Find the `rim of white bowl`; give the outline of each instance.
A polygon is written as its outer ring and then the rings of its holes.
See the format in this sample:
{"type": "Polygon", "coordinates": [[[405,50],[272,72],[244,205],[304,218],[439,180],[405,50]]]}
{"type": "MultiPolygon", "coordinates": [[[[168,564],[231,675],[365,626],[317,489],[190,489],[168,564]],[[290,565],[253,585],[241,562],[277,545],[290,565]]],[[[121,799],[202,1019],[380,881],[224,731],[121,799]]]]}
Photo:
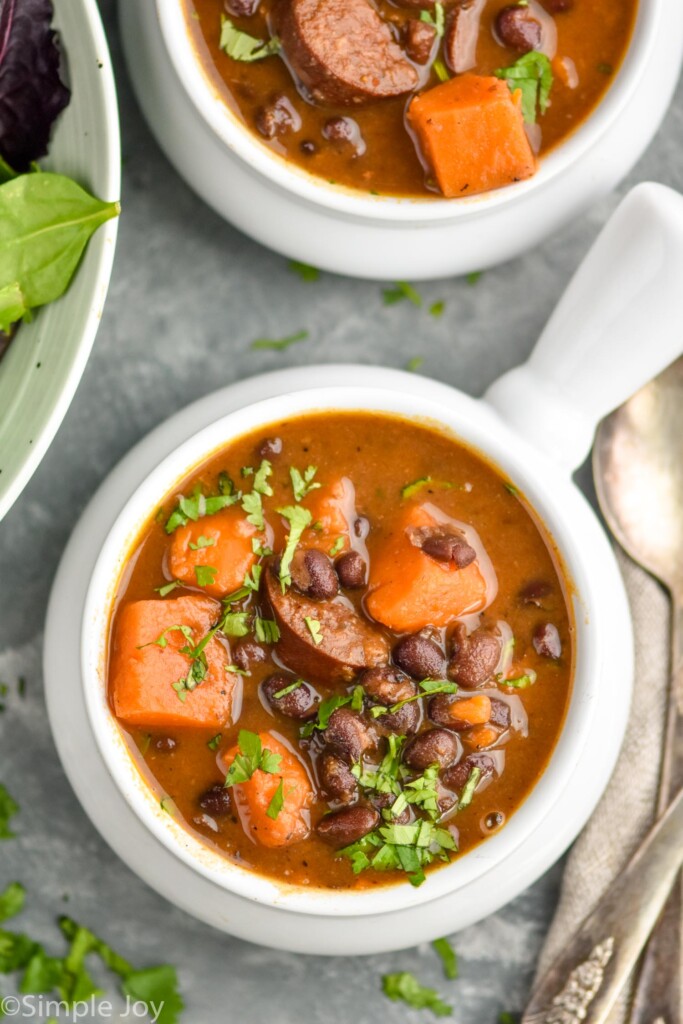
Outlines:
{"type": "Polygon", "coordinates": [[[169,851],[215,884],[248,900],[265,903],[289,912],[318,916],[341,915],[351,917],[388,913],[431,901],[459,889],[512,856],[521,843],[541,825],[557,795],[569,781],[586,742],[592,716],[591,688],[598,684],[601,639],[597,630],[588,630],[582,596],[590,592],[591,579],[574,542],[573,527],[561,522],[572,504],[575,517],[586,516],[582,498],[569,480],[522,440],[509,444],[512,435],[484,403],[454,391],[452,405],[399,391],[374,387],[346,388],[342,386],[298,391],[253,403],[218,420],[191,437],[168,455],[126,502],[104,542],[89,585],[84,608],[81,641],[82,676],[87,709],[97,743],[112,778],[138,818],[169,851]],[[453,862],[429,874],[427,883],[419,889],[399,884],[368,890],[334,892],[279,883],[235,864],[193,836],[185,827],[160,808],[157,795],[139,770],[109,706],[106,689],[106,661],[109,615],[123,569],[139,531],[157,506],[159,493],[168,493],[200,463],[239,437],[291,415],[303,415],[318,410],[370,410],[425,421],[466,443],[518,481],[564,559],[575,589],[574,608],[577,630],[577,648],[572,693],[562,732],[545,770],[503,830],[453,862]]]}
{"type": "Polygon", "coordinates": [[[640,0],[628,50],[604,97],[587,119],[541,161],[537,173],[530,179],[485,194],[459,199],[420,197],[367,196],[352,189],[333,185],[293,164],[261,144],[227,103],[219,88],[202,65],[198,49],[194,45],[187,23],[183,0],[155,0],[157,17],[166,48],[180,81],[197,110],[217,137],[232,151],[273,185],[308,202],[353,218],[402,222],[427,222],[455,220],[503,205],[520,202],[569,169],[593,147],[629,103],[649,62],[664,0],[640,0]]]}

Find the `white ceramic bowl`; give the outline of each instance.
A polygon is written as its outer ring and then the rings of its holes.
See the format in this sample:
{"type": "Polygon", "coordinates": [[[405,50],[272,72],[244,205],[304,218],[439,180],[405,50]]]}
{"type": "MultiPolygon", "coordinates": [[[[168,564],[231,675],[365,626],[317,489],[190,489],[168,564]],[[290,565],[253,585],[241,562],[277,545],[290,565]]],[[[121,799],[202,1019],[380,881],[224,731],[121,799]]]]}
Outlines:
{"type": "MultiPolygon", "coordinates": [[[[446,386],[390,370],[330,368],[281,375],[278,388],[264,377],[260,393],[265,397],[215,420],[172,451],[144,480],[123,507],[100,550],[86,596],[81,633],[81,667],[85,701],[95,740],[114,782],[133,814],[173,858],[210,884],[211,908],[205,895],[196,905],[175,895],[188,909],[236,934],[264,944],[311,953],[362,953],[406,946],[465,925],[496,909],[551,865],[585,823],[609,777],[625,728],[632,671],[630,620],[623,587],[609,543],[587,503],[571,481],[571,470],[585,458],[598,419],[676,357],[683,347],[676,330],[682,305],[673,284],[683,271],[683,199],[661,186],[641,186],[620,208],[572,283],[528,364],[504,376],[488,392],[485,401],[476,401],[446,386]],[[209,455],[238,436],[299,413],[322,409],[369,409],[428,419],[470,444],[496,463],[526,494],[557,543],[575,587],[577,661],[574,686],[566,723],[547,770],[503,830],[474,850],[431,874],[419,890],[404,884],[367,892],[329,892],[276,883],[232,864],[199,841],[159,807],[158,800],[138,772],[107,702],[105,667],[112,597],[134,540],[164,494],[209,455]],[[642,321],[664,316],[658,346],[642,346],[642,321]],[[535,846],[532,878],[519,851],[535,846]],[[572,347],[565,344],[569,329],[578,334],[572,347]],[[594,373],[602,365],[610,368],[609,376],[594,373]],[[617,285],[627,283],[617,303],[617,285]]],[[[153,877],[156,864],[148,862],[144,871],[153,877]]]]}
{"type": "MultiPolygon", "coordinates": [[[[39,310],[32,323],[23,325],[0,364],[0,520],[4,516],[36,470],[67,411],[84,370],[101,318],[111,273],[118,223],[114,218],[101,227],[93,237],[67,293],[61,299],[39,310]]],[[[69,175],[103,200],[112,201],[120,199],[121,158],[117,99],[111,62],[96,0],[76,0],[69,4],[55,4],[55,26],[60,33],[72,98],[70,104],[58,120],[48,158],[40,163],[47,169],[69,175]]]]}
{"type": "Polygon", "coordinates": [[[181,0],[158,0],[153,4],[120,4],[120,15],[128,66],[140,103],[152,129],[172,162],[193,188],[222,215],[256,239],[282,253],[326,269],[361,277],[414,280],[475,271],[505,260],[538,243],[623,177],[650,141],[668,105],[678,75],[683,47],[683,6],[666,0],[641,0],[630,51],[600,106],[571,136],[544,159],[535,178],[489,194],[458,200],[375,197],[334,186],[293,166],[261,144],[229,108],[202,67],[186,27],[181,0]]]}

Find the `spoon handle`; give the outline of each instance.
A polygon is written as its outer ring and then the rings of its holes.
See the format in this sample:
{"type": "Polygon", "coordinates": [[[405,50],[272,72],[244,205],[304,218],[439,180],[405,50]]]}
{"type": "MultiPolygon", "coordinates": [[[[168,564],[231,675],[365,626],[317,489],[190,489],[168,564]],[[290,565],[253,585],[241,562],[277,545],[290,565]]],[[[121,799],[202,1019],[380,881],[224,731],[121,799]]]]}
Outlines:
{"type": "MultiPolygon", "coordinates": [[[[569,938],[565,949],[541,980],[522,1019],[522,1024],[604,1024],[638,959],[683,863],[683,791],[680,791],[665,815],[657,823],[625,870],[608,890],[574,936],[569,938]]],[[[666,1024],[679,1024],[679,1017],[674,1017],[666,1024]]]]}
{"type": "MultiPolygon", "coordinates": [[[[683,880],[679,877],[647,946],[639,971],[628,1024],[651,1024],[659,1018],[670,1024],[683,1020],[683,880]]],[[[662,813],[673,792],[683,785],[683,599],[674,593],[672,611],[672,669],[668,711],[659,790],[658,813],[662,813]]]]}

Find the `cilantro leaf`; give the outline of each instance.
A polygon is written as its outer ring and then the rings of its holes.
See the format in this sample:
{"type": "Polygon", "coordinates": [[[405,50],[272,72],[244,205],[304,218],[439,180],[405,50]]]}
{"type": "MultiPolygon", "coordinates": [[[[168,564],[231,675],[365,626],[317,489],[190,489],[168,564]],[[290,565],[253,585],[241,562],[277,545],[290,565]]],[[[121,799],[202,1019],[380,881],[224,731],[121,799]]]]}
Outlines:
{"type": "Polygon", "coordinates": [[[202,492],[201,488],[198,484],[189,498],[180,494],[176,507],[169,517],[164,527],[166,534],[171,534],[178,528],[186,525],[190,521],[195,522],[200,518],[207,515],[212,515],[236,503],[240,496],[235,490],[227,475],[223,474],[219,477],[219,494],[206,496],[202,492]]]}
{"type": "Polygon", "coordinates": [[[281,351],[286,349],[296,343],[304,341],[309,338],[309,332],[305,329],[279,339],[261,338],[252,341],[251,346],[252,350],[270,350],[281,351]]]}
{"type": "Polygon", "coordinates": [[[259,769],[270,774],[276,773],[280,765],[281,755],[273,753],[267,749],[263,749],[259,735],[247,730],[240,730],[238,738],[238,752],[228,770],[224,785],[228,787],[248,781],[254,774],[259,769]]]}
{"type": "Polygon", "coordinates": [[[266,815],[272,820],[276,820],[280,813],[284,804],[284,783],[281,777],[278,786],[266,810],[266,815]]]}
{"type": "Polygon", "coordinates": [[[442,316],[445,309],[445,302],[442,300],[438,300],[431,304],[429,311],[430,315],[435,318],[439,318],[442,316]]]}
{"type": "Polygon", "coordinates": [[[475,765],[471,770],[461,794],[458,802],[457,809],[462,810],[469,806],[473,798],[477,786],[481,777],[481,768],[475,765]]]}
{"type": "Polygon", "coordinates": [[[332,713],[338,708],[351,703],[353,699],[353,694],[348,694],[344,695],[336,694],[322,701],[318,709],[318,713],[316,719],[305,724],[300,731],[300,735],[305,738],[311,736],[315,730],[323,730],[327,728],[332,713]]]}
{"type": "Polygon", "coordinates": [[[321,487],[320,482],[314,482],[314,478],[317,472],[317,467],[309,465],[302,475],[300,471],[295,467],[290,467],[289,472],[295,499],[298,503],[308,494],[313,490],[321,487]]]}
{"type": "Polygon", "coordinates": [[[174,581],[153,589],[163,598],[172,592],[177,588],[185,585],[181,580],[175,580],[174,581]]]}
{"type": "Polygon", "coordinates": [[[376,718],[386,714],[394,714],[400,710],[407,704],[416,701],[426,695],[445,694],[452,694],[457,693],[458,687],[456,683],[445,680],[439,680],[425,679],[420,682],[418,692],[412,696],[404,699],[389,707],[381,705],[374,706],[370,710],[371,717],[376,718]]]}
{"type": "Polygon", "coordinates": [[[9,828],[10,819],[19,812],[19,807],[9,793],[4,784],[0,783],[0,840],[13,838],[14,834],[9,828]]]}
{"type": "Polygon", "coordinates": [[[309,283],[317,281],[320,276],[320,272],[317,268],[302,262],[295,260],[289,260],[289,269],[298,274],[303,281],[309,283]]]}
{"type": "Polygon", "coordinates": [[[455,488],[454,484],[448,481],[443,481],[435,479],[429,476],[418,479],[404,486],[401,490],[401,498],[406,499],[411,498],[425,488],[440,488],[449,490],[455,488]]]}
{"type": "Polygon", "coordinates": [[[195,551],[204,549],[209,547],[216,546],[217,542],[216,538],[211,538],[201,535],[198,538],[196,543],[190,541],[188,546],[190,550],[195,551]]]}
{"type": "Polygon", "coordinates": [[[297,679],[272,695],[274,699],[279,699],[298,689],[303,685],[303,681],[301,679],[297,679]]]}
{"type": "Polygon", "coordinates": [[[253,490],[243,495],[241,504],[243,510],[246,514],[247,521],[251,524],[255,526],[257,530],[263,530],[265,527],[265,523],[261,495],[258,491],[253,490]]]}
{"type": "Polygon", "coordinates": [[[197,583],[199,586],[204,587],[210,586],[214,583],[218,570],[217,568],[207,565],[195,565],[194,570],[197,583]]]}
{"type": "Polygon", "coordinates": [[[310,525],[312,516],[310,511],[298,505],[281,507],[276,510],[286,519],[289,525],[289,532],[287,537],[285,549],[281,558],[280,567],[280,581],[283,591],[291,584],[290,568],[293,557],[304,530],[310,525]]]}
{"type": "Polygon", "coordinates": [[[405,370],[408,372],[415,372],[420,369],[424,362],[424,358],[420,356],[416,356],[411,358],[405,365],[405,370]]]}
{"type": "Polygon", "coordinates": [[[0,895],[0,921],[4,921],[19,914],[23,908],[25,901],[25,889],[20,883],[16,882],[9,884],[6,888],[0,895]]]}
{"type": "Polygon", "coordinates": [[[511,66],[495,70],[493,75],[506,81],[512,93],[519,89],[522,95],[521,103],[523,116],[526,123],[532,124],[536,122],[538,112],[544,115],[549,105],[549,99],[554,79],[551,62],[545,54],[537,51],[531,51],[522,56],[511,66]]]}
{"type": "Polygon", "coordinates": [[[422,298],[413,285],[405,281],[398,281],[393,288],[383,290],[384,305],[393,305],[403,300],[407,300],[417,307],[421,307],[423,302],[422,298]]]}
{"type": "Polygon", "coordinates": [[[432,946],[435,951],[442,961],[445,977],[449,980],[455,980],[458,976],[458,967],[457,956],[448,939],[444,937],[436,939],[432,942],[432,946]]]}
{"type": "Polygon", "coordinates": [[[270,644],[277,643],[280,638],[280,631],[275,620],[265,619],[257,616],[254,621],[254,631],[257,642],[270,644]]]}
{"type": "Polygon", "coordinates": [[[345,542],[345,536],[338,536],[333,545],[329,550],[329,556],[333,558],[343,549],[345,542]]]}
{"type": "Polygon", "coordinates": [[[439,38],[443,37],[445,28],[445,20],[444,9],[442,3],[438,2],[434,4],[434,13],[428,10],[422,10],[420,13],[420,21],[430,24],[434,27],[439,38]]]}
{"type": "Polygon", "coordinates": [[[280,41],[274,37],[267,42],[260,40],[237,28],[225,15],[221,15],[221,30],[219,46],[228,56],[234,60],[244,62],[252,62],[278,53],[280,49],[280,41]]]}
{"type": "Polygon", "coordinates": [[[438,1017],[449,1016],[453,1014],[453,1009],[441,999],[436,990],[422,986],[416,977],[409,971],[383,975],[382,984],[384,994],[392,1000],[405,1002],[408,1006],[418,1009],[429,1009],[438,1017]]]}
{"type": "Polygon", "coordinates": [[[169,965],[159,965],[159,966],[130,971],[123,979],[122,992],[134,1002],[138,1001],[146,1004],[150,1013],[158,1024],[176,1024],[184,1007],[184,1002],[178,990],[178,983],[176,969],[169,965]]]}
{"type": "Polygon", "coordinates": [[[269,460],[263,459],[259,467],[254,476],[253,489],[259,493],[268,496],[272,496],[273,492],[272,488],[268,482],[268,478],[272,475],[272,465],[269,460]]]}
{"type": "Polygon", "coordinates": [[[537,679],[537,673],[533,670],[529,669],[524,673],[516,677],[503,679],[499,680],[499,685],[519,689],[526,689],[534,685],[537,679]]]}
{"type": "Polygon", "coordinates": [[[207,745],[210,750],[215,751],[217,750],[221,742],[222,738],[222,733],[217,733],[214,737],[207,742],[207,745]]]}
{"type": "Polygon", "coordinates": [[[303,619],[316,646],[323,644],[323,636],[321,630],[321,624],[319,620],[308,616],[303,619]]]}

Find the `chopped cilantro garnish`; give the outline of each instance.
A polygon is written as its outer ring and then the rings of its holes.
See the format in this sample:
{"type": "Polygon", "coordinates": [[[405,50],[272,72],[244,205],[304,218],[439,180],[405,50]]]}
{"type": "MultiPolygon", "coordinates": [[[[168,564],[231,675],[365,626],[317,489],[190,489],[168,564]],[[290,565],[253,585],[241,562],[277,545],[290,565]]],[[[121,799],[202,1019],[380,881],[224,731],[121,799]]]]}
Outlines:
{"type": "Polygon", "coordinates": [[[313,490],[321,487],[321,483],[313,481],[317,471],[317,467],[309,465],[302,475],[300,471],[295,467],[290,467],[289,472],[295,499],[298,503],[313,490]]]}
{"type": "Polygon", "coordinates": [[[238,638],[246,636],[249,632],[248,615],[246,612],[227,612],[222,618],[217,629],[226,635],[238,638]]]}
{"type": "Polygon", "coordinates": [[[251,62],[265,58],[278,53],[280,49],[280,41],[274,37],[266,42],[256,38],[237,28],[225,15],[221,15],[221,30],[219,46],[228,56],[234,60],[244,62],[251,62]]]}
{"type": "Polygon", "coordinates": [[[252,549],[253,553],[260,557],[266,557],[273,554],[273,550],[269,546],[264,546],[258,538],[252,538],[252,549]]]}
{"type": "Polygon", "coordinates": [[[160,801],[160,808],[165,812],[172,816],[175,814],[176,808],[175,803],[172,797],[165,795],[160,801]]]}
{"type": "Polygon", "coordinates": [[[522,112],[525,122],[533,124],[537,119],[537,113],[544,114],[549,106],[549,98],[553,83],[553,75],[551,62],[545,54],[537,51],[532,51],[523,55],[511,66],[495,70],[493,75],[506,81],[513,94],[518,88],[522,95],[522,112]]]}
{"type": "Polygon", "coordinates": [[[431,943],[433,948],[442,961],[445,977],[449,980],[455,980],[458,976],[458,967],[457,956],[448,939],[444,937],[435,940],[431,943]]]}
{"type": "Polygon", "coordinates": [[[420,356],[411,358],[406,364],[405,367],[406,371],[411,372],[416,372],[422,366],[424,362],[424,358],[420,356]]]}
{"type": "Polygon", "coordinates": [[[392,734],[387,737],[387,750],[382,760],[375,770],[365,771],[360,764],[353,765],[351,771],[362,788],[374,790],[381,793],[397,796],[400,792],[400,786],[399,779],[401,767],[401,750],[406,738],[392,734]]]}
{"type": "Polygon", "coordinates": [[[169,534],[179,527],[184,526],[190,521],[196,522],[201,517],[214,514],[236,503],[240,496],[235,490],[232,482],[226,474],[220,474],[219,479],[219,494],[206,496],[202,492],[201,488],[198,484],[190,497],[179,496],[177,505],[165,524],[165,532],[169,534]]]}
{"type": "Polygon", "coordinates": [[[420,807],[431,819],[435,820],[440,817],[441,812],[439,806],[438,780],[439,770],[437,764],[429,767],[419,776],[406,784],[403,793],[406,803],[420,807]]]}
{"type": "Polygon", "coordinates": [[[167,634],[179,631],[186,640],[191,641],[193,637],[192,631],[189,626],[177,624],[168,627],[154,640],[139,646],[138,649],[140,650],[153,645],[165,649],[168,644],[167,634]]]}
{"type": "Polygon", "coordinates": [[[306,616],[308,617],[304,617],[304,621],[309,632],[316,646],[318,646],[323,643],[323,639],[320,621],[314,618],[306,616]]]}
{"type": "Polygon", "coordinates": [[[437,58],[432,65],[433,70],[441,82],[445,82],[450,80],[450,75],[446,66],[442,60],[437,58]]]}
{"type": "Polygon", "coordinates": [[[234,664],[227,664],[225,667],[226,672],[243,676],[247,676],[250,674],[247,670],[243,669],[238,666],[234,664]]]}
{"type": "Polygon", "coordinates": [[[217,542],[216,538],[210,538],[203,535],[198,536],[197,543],[190,541],[188,546],[190,550],[195,551],[204,549],[210,547],[216,546],[217,542]]]}
{"type": "Polygon", "coordinates": [[[350,704],[353,699],[353,694],[340,695],[338,694],[322,701],[319,707],[317,718],[314,720],[305,724],[301,729],[300,734],[303,737],[308,737],[312,735],[315,730],[323,730],[327,728],[331,715],[337,708],[350,704]]]}
{"type": "Polygon", "coordinates": [[[333,545],[329,550],[329,556],[333,558],[343,549],[345,542],[345,536],[338,536],[333,545]]]}
{"type": "Polygon", "coordinates": [[[423,489],[440,488],[450,490],[456,486],[452,483],[435,479],[429,476],[418,479],[404,486],[401,490],[401,498],[406,499],[413,497],[423,489]]]}
{"type": "Polygon", "coordinates": [[[272,496],[273,492],[272,488],[268,482],[268,478],[272,475],[272,464],[264,458],[254,476],[253,489],[260,494],[268,496],[272,496]]]}
{"type": "Polygon", "coordinates": [[[221,742],[222,738],[222,733],[218,732],[212,739],[210,739],[207,743],[208,748],[213,751],[217,750],[221,742]]]}
{"type": "Polygon", "coordinates": [[[204,587],[210,586],[214,583],[218,570],[217,568],[207,565],[195,565],[194,570],[197,583],[199,586],[204,587]]]}
{"type": "Polygon", "coordinates": [[[185,584],[179,580],[175,580],[171,582],[162,586],[155,588],[155,592],[159,593],[160,597],[165,597],[179,587],[183,587],[185,584]]]}
{"type": "Polygon", "coordinates": [[[282,810],[284,803],[284,785],[283,780],[281,777],[278,786],[266,810],[266,816],[273,820],[276,820],[282,810]]]}
{"type": "Polygon", "coordinates": [[[502,679],[499,681],[500,685],[510,687],[517,689],[526,689],[534,685],[537,679],[537,673],[533,670],[529,669],[524,673],[516,677],[507,679],[502,679]]]}
{"type": "Polygon", "coordinates": [[[407,300],[417,307],[421,307],[423,301],[421,296],[414,286],[405,281],[398,281],[393,288],[383,290],[384,305],[393,305],[403,300],[407,300]]]}
{"type": "Polygon", "coordinates": [[[255,636],[258,642],[272,644],[277,643],[280,638],[280,631],[275,621],[257,616],[254,621],[254,630],[255,636]]]}
{"type": "Polygon", "coordinates": [[[469,806],[473,798],[477,786],[481,777],[481,768],[476,766],[471,769],[468,777],[459,799],[457,809],[462,810],[469,806]]]}
{"type": "Polygon", "coordinates": [[[273,694],[273,699],[279,699],[298,689],[303,685],[303,681],[300,679],[296,679],[295,681],[273,694]]]}
{"type": "Polygon", "coordinates": [[[281,351],[296,343],[301,342],[308,339],[310,333],[306,330],[302,330],[279,339],[261,338],[254,340],[251,344],[252,350],[260,350],[265,349],[281,351]]]}
{"type": "Polygon", "coordinates": [[[292,559],[304,530],[309,526],[312,518],[311,511],[297,505],[281,507],[277,511],[289,522],[289,532],[287,537],[285,549],[281,558],[279,576],[283,592],[291,582],[290,570],[292,559]]]}
{"type": "Polygon", "coordinates": [[[519,492],[518,488],[509,482],[505,482],[504,485],[505,489],[513,496],[518,496],[519,492]]]}
{"type": "Polygon", "coordinates": [[[434,27],[439,38],[443,37],[445,26],[445,18],[443,5],[438,1],[434,6],[434,12],[427,10],[420,11],[420,20],[434,27]]]}
{"type": "Polygon", "coordinates": [[[247,521],[259,530],[265,529],[265,522],[261,494],[257,491],[253,490],[243,495],[241,504],[242,508],[246,515],[247,521]]]}
{"type": "Polygon", "coordinates": [[[453,1012],[452,1007],[445,1003],[434,989],[422,986],[415,976],[409,971],[383,975],[382,982],[384,994],[389,998],[395,1001],[404,1001],[408,1006],[418,1009],[429,1009],[438,1017],[450,1016],[453,1012]]]}
{"type": "Polygon", "coordinates": [[[262,565],[254,565],[252,568],[251,573],[247,572],[245,575],[243,582],[243,587],[248,591],[253,592],[257,592],[259,588],[262,571],[262,565]]]}
{"type": "Polygon", "coordinates": [[[295,260],[290,260],[289,265],[289,269],[298,274],[303,281],[308,283],[317,281],[320,276],[320,272],[317,268],[302,262],[295,260]]]}
{"type": "Polygon", "coordinates": [[[276,773],[280,764],[281,756],[263,748],[259,735],[247,730],[240,730],[238,738],[238,751],[226,775],[225,786],[228,787],[248,781],[258,769],[270,774],[276,773]]]}

